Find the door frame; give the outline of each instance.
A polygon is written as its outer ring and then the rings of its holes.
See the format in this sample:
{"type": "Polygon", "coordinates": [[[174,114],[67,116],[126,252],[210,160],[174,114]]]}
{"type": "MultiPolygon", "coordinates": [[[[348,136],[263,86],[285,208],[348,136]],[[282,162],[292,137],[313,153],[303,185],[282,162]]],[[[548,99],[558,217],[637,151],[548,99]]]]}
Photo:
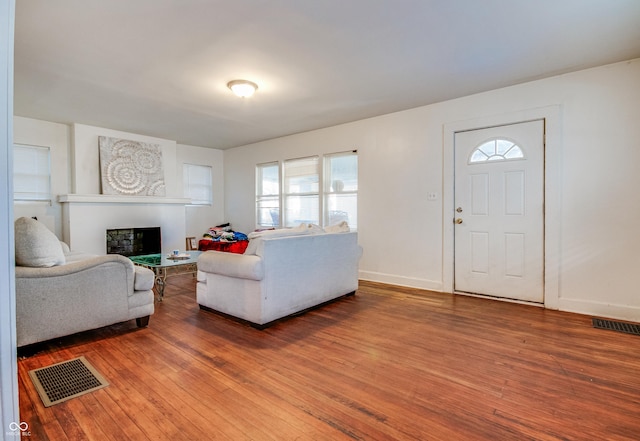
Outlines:
{"type": "MultiPolygon", "coordinates": [[[[14,226],[13,209],[13,153],[13,71],[15,7],[15,0],[10,0],[0,3],[0,21],[2,25],[0,32],[0,174],[0,233],[6,240],[0,242],[0,405],[0,431],[6,432],[0,438],[8,440],[16,432],[10,429],[11,425],[22,421],[19,417],[17,351],[16,338],[15,285],[14,226]]],[[[16,439],[21,439],[20,433],[16,439]]]]}
{"type": "Polygon", "coordinates": [[[558,309],[559,298],[560,244],[561,182],[561,105],[555,105],[539,108],[519,111],[467,120],[451,122],[443,125],[443,242],[443,292],[454,293],[454,191],[454,141],[456,132],[473,130],[543,119],[545,127],[544,198],[544,251],[543,273],[544,307],[551,309],[558,309]]]}

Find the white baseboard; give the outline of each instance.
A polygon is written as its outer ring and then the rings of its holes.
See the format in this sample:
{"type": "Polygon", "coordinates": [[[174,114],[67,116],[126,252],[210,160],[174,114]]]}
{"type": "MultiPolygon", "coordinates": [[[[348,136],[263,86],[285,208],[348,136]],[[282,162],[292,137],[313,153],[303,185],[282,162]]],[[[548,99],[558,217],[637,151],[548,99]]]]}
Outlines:
{"type": "MultiPolygon", "coordinates": [[[[625,305],[612,304],[600,302],[577,299],[570,299],[559,297],[557,305],[557,309],[561,311],[576,313],[586,315],[616,319],[634,322],[640,322],[640,307],[625,305]]],[[[359,271],[359,279],[369,281],[439,292],[444,292],[442,281],[435,281],[426,279],[409,277],[370,271],[359,271]]]]}
{"type": "MultiPolygon", "coordinates": [[[[552,309],[586,315],[616,319],[634,322],[640,322],[640,307],[577,299],[570,299],[560,297],[556,305],[552,309]]],[[[445,292],[442,282],[419,278],[409,277],[371,271],[361,271],[359,273],[359,279],[369,281],[439,292],[445,292]]],[[[515,302],[518,303],[528,303],[526,302],[515,302]]]]}
{"type": "Polygon", "coordinates": [[[389,284],[407,287],[422,289],[441,292],[443,291],[443,286],[441,281],[434,281],[426,279],[408,277],[369,271],[359,271],[359,279],[369,281],[389,284]]]}
{"type": "Polygon", "coordinates": [[[569,299],[561,297],[558,302],[558,309],[562,311],[578,313],[591,316],[611,318],[616,319],[635,322],[640,322],[640,307],[636,307],[627,305],[621,305],[592,301],[576,299],[569,299]]]}

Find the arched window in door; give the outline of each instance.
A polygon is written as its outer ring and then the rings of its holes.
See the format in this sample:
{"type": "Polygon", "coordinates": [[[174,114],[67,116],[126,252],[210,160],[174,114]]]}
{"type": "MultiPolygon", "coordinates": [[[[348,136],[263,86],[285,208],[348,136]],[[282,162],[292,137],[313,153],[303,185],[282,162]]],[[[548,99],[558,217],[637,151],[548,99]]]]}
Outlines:
{"type": "Polygon", "coordinates": [[[483,163],[489,161],[518,160],[525,159],[524,152],[517,144],[510,140],[500,138],[496,138],[484,142],[475,148],[472,152],[469,159],[469,164],[483,163]]]}

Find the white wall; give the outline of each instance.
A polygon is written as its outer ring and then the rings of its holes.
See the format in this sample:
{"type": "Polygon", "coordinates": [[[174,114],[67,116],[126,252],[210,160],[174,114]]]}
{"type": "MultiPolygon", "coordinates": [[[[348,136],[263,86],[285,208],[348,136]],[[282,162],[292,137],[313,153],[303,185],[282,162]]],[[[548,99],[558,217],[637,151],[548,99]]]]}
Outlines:
{"type": "Polygon", "coordinates": [[[188,164],[212,166],[213,192],[213,206],[186,206],[186,236],[191,237],[201,238],[204,233],[208,231],[209,227],[225,223],[224,189],[223,158],[223,151],[214,149],[178,144],[177,153],[178,174],[180,182],[183,182],[183,165],[188,164]]]}
{"type": "Polygon", "coordinates": [[[62,213],[60,204],[57,202],[56,195],[70,193],[69,157],[70,145],[70,129],[68,125],[48,122],[15,116],[14,121],[14,143],[50,147],[51,168],[52,172],[51,181],[51,191],[54,196],[51,204],[40,202],[33,203],[29,202],[18,202],[14,204],[14,218],[24,216],[31,217],[35,216],[59,237],[62,237],[62,213]]]}
{"type": "MultiPolygon", "coordinates": [[[[277,139],[220,152],[189,146],[168,145],[167,154],[176,158],[169,187],[173,197],[182,197],[181,164],[201,158],[204,164],[214,164],[214,184],[217,188],[213,208],[187,208],[185,236],[200,236],[210,225],[230,221],[236,230],[247,232],[254,229],[255,164],[307,155],[359,149],[359,240],[364,249],[361,267],[361,278],[449,292],[452,288],[446,277],[452,266],[446,233],[452,213],[445,211],[450,191],[448,177],[452,171],[444,168],[450,147],[444,138],[446,126],[475,125],[479,121],[507,119],[550,106],[560,108],[554,155],[548,166],[557,185],[552,196],[557,200],[557,208],[547,228],[556,232],[558,285],[554,308],[640,321],[640,296],[636,295],[640,240],[634,225],[640,214],[640,202],[635,193],[640,177],[636,170],[640,157],[640,59],[564,75],[352,123],[277,139]],[[224,159],[224,183],[219,183],[221,155],[224,159]],[[439,196],[436,201],[426,201],[426,194],[432,192],[439,196]],[[224,205],[220,205],[220,190],[225,192],[224,205]]],[[[55,147],[56,160],[77,139],[76,148],[83,148],[75,162],[68,155],[63,162],[80,177],[72,184],[65,178],[71,192],[99,194],[97,130],[74,127],[72,135],[63,135],[68,126],[16,117],[15,141],[55,147]]],[[[100,129],[101,134],[139,139],[134,135],[100,129]]],[[[54,209],[55,231],[60,231],[59,218],[54,209]]]]}
{"type": "Polygon", "coordinates": [[[224,204],[223,159],[222,151],[193,146],[179,145],[174,141],[79,124],[68,125],[20,117],[14,117],[15,143],[51,147],[51,158],[53,203],[14,203],[14,218],[22,216],[36,216],[48,226],[57,236],[66,241],[75,249],[100,254],[105,252],[104,228],[115,228],[135,226],[161,226],[163,233],[163,250],[184,249],[186,236],[200,237],[210,226],[224,222],[224,204]],[[166,203],[149,203],[137,204],[113,202],[89,202],[60,204],[57,196],[70,194],[79,195],[100,195],[99,136],[108,136],[158,144],[162,147],[167,199],[183,199],[182,163],[212,165],[214,177],[214,205],[210,207],[187,207],[178,204],[173,200],[166,203]],[[71,217],[79,220],[70,225],[71,217]]]}
{"type": "Polygon", "coordinates": [[[566,310],[640,321],[640,298],[637,294],[640,240],[635,224],[640,216],[640,200],[635,193],[640,181],[637,171],[640,153],[640,59],[564,75],[352,123],[258,143],[225,151],[226,216],[239,231],[251,231],[254,227],[255,163],[356,148],[359,153],[359,241],[365,250],[360,264],[361,278],[442,291],[452,291],[443,274],[450,271],[452,263],[445,239],[445,222],[454,215],[442,209],[451,205],[441,197],[450,195],[448,178],[453,171],[443,169],[450,144],[444,139],[445,127],[469,121],[470,127],[480,120],[498,120],[552,106],[559,109],[553,156],[547,167],[558,187],[550,189],[558,202],[553,217],[546,219],[558,242],[556,251],[559,280],[553,306],[566,310]],[[426,201],[429,191],[438,194],[437,201],[426,201]]]}
{"type": "Polygon", "coordinates": [[[176,158],[176,141],[157,138],[103,128],[79,124],[73,124],[72,129],[73,140],[71,154],[71,180],[72,193],[79,194],[100,194],[101,180],[98,137],[103,136],[118,138],[159,145],[162,150],[166,197],[182,197],[182,182],[178,182],[176,158]]]}

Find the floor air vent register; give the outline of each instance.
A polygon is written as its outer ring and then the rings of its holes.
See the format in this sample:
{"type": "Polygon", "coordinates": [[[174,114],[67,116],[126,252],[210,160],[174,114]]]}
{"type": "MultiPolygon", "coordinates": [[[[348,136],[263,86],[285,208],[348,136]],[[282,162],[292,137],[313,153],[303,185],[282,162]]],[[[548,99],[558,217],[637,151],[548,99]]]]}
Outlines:
{"type": "Polygon", "coordinates": [[[606,329],[626,333],[636,335],[640,335],[640,325],[630,323],[608,320],[592,318],[592,322],[594,328],[606,329]]]}
{"type": "Polygon", "coordinates": [[[99,389],[110,385],[82,355],[81,357],[42,368],[29,371],[29,375],[41,398],[45,407],[48,407],[99,389]]]}

